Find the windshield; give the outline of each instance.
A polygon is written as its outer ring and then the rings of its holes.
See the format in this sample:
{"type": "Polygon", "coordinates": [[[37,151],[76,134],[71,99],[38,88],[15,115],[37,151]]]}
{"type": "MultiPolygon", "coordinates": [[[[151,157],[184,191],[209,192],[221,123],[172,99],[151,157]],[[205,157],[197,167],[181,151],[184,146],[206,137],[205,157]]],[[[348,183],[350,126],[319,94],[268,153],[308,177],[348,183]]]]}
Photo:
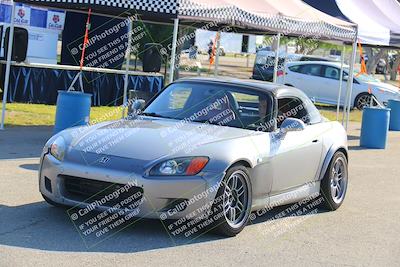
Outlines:
{"type": "MultiPolygon", "coordinates": [[[[375,78],[372,76],[367,74],[361,73],[358,71],[354,71],[354,78],[361,82],[380,82],[380,80],[375,78]]],[[[344,75],[348,77],[349,69],[344,69],[344,75]]]]}
{"type": "Polygon", "coordinates": [[[143,113],[146,116],[166,118],[181,120],[188,122],[199,122],[255,130],[259,126],[272,119],[272,98],[270,94],[261,92],[230,84],[205,83],[191,82],[178,82],[169,86],[150,103],[143,113]]]}
{"type": "Polygon", "coordinates": [[[354,72],[354,77],[358,80],[362,82],[380,82],[380,80],[373,77],[373,76],[365,74],[359,74],[358,72],[354,72]]]}

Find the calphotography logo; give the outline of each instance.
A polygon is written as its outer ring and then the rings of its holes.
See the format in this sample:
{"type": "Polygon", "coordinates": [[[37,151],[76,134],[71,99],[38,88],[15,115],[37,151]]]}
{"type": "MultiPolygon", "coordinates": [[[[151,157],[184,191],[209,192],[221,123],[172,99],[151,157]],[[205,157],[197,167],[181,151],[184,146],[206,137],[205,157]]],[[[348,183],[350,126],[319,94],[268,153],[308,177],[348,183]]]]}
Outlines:
{"type": "Polygon", "coordinates": [[[107,156],[100,158],[99,163],[104,164],[108,163],[110,161],[110,157],[105,157],[107,156]]]}

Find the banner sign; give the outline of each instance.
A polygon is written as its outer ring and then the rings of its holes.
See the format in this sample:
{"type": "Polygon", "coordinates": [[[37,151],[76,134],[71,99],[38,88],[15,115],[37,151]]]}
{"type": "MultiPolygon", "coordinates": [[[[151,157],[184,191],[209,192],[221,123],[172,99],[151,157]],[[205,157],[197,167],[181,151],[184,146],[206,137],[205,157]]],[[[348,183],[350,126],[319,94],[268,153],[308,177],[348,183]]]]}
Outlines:
{"type": "MultiPolygon", "coordinates": [[[[56,10],[47,9],[32,7],[28,5],[18,3],[16,4],[15,19],[15,25],[29,27],[36,27],[45,29],[54,30],[59,32],[63,30],[65,21],[65,12],[56,10]]],[[[12,6],[12,2],[9,0],[0,0],[0,23],[10,23],[11,19],[12,6]]]]}

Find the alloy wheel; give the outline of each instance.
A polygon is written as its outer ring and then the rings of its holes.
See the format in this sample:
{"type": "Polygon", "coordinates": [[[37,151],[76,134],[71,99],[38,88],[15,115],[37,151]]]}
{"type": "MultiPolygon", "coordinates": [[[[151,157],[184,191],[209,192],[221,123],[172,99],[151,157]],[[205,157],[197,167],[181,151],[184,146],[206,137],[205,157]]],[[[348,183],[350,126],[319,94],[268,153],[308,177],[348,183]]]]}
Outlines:
{"type": "Polygon", "coordinates": [[[246,214],[248,211],[249,200],[248,191],[248,186],[246,180],[247,175],[243,171],[239,170],[231,174],[231,176],[226,180],[223,198],[223,210],[225,218],[227,222],[231,227],[235,228],[240,227],[247,218],[246,214]]]}
{"type": "Polygon", "coordinates": [[[363,110],[365,107],[369,107],[371,102],[371,95],[367,94],[363,95],[361,95],[357,100],[356,106],[359,110],[363,110]]]}
{"type": "Polygon", "coordinates": [[[332,168],[331,179],[330,184],[331,194],[332,198],[335,203],[341,203],[343,200],[346,192],[347,186],[347,180],[348,176],[346,166],[346,164],[343,158],[337,158],[332,168]]]}

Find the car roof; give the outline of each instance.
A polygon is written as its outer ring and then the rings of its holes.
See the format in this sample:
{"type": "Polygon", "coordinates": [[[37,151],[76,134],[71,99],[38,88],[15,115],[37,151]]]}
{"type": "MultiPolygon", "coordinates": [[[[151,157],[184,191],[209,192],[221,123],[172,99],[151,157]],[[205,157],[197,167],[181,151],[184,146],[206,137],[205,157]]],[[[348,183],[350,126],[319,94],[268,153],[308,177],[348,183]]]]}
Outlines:
{"type": "MultiPolygon", "coordinates": [[[[314,64],[318,64],[322,65],[338,67],[339,68],[341,67],[341,63],[340,62],[326,61],[292,61],[287,63],[288,66],[297,65],[314,64]]],[[[348,65],[344,65],[344,68],[348,68],[348,65]]]]}
{"type": "Polygon", "coordinates": [[[212,83],[227,84],[242,86],[247,87],[261,91],[271,92],[275,97],[283,95],[302,96],[305,94],[303,92],[296,88],[280,84],[269,82],[256,80],[244,79],[225,77],[211,78],[213,77],[193,77],[189,78],[183,78],[176,81],[173,83],[186,82],[212,83]]]}

